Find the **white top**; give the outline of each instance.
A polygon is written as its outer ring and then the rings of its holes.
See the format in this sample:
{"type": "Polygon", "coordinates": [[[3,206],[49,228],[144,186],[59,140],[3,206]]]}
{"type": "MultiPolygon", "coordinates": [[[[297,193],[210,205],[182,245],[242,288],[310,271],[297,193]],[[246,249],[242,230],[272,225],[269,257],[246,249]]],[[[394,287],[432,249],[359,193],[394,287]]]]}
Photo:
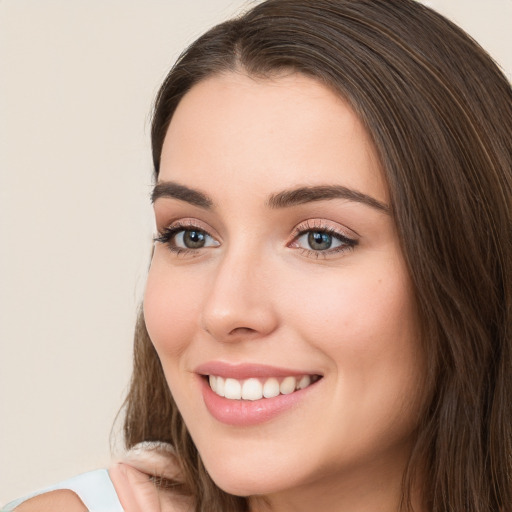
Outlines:
{"type": "Polygon", "coordinates": [[[105,468],[104,469],[88,472],[39,491],[9,503],[2,508],[0,512],[8,512],[12,511],[23,502],[38,495],[57,490],[72,490],[77,494],[90,512],[124,512],[108,472],[105,468]]]}

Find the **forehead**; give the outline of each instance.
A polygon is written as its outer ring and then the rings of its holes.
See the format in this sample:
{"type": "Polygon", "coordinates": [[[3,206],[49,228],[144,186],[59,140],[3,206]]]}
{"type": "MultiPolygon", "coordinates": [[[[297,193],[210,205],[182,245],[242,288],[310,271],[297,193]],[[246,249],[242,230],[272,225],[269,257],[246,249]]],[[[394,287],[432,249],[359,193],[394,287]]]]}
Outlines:
{"type": "Polygon", "coordinates": [[[159,179],[177,181],[201,187],[216,188],[220,183],[245,185],[253,188],[254,192],[265,189],[270,193],[284,186],[338,184],[352,188],[373,196],[383,202],[387,202],[387,191],[374,146],[358,117],[341,97],[314,79],[295,73],[268,79],[256,78],[234,72],[211,77],[194,86],[184,97],[178,106],[170,124],[163,146],[159,179]]]}

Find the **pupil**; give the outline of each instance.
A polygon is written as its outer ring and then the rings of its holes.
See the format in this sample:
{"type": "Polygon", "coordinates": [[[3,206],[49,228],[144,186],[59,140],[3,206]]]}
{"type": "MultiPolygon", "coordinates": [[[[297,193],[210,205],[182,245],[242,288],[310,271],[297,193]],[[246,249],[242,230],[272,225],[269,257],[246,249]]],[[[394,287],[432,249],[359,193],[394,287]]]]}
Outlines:
{"type": "Polygon", "coordinates": [[[330,248],[332,244],[332,236],[327,233],[323,232],[310,232],[308,236],[308,242],[310,246],[313,250],[325,250],[330,248]]]}
{"type": "Polygon", "coordinates": [[[184,243],[187,248],[195,249],[203,247],[205,242],[205,234],[200,231],[185,231],[183,238],[184,243]]]}

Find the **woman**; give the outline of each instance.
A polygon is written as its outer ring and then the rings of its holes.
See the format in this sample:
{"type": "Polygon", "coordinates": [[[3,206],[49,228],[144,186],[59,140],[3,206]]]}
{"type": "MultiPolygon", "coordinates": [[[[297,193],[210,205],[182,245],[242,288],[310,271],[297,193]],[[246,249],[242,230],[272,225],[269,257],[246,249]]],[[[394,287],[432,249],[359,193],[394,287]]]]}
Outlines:
{"type": "MultiPolygon", "coordinates": [[[[462,32],[437,14],[410,0],[305,1],[268,0],[238,19],[211,29],[183,54],[158,93],[152,129],[155,186],[152,197],[158,229],[144,303],[136,333],[133,381],[126,405],[125,437],[128,448],[148,447],[156,459],[132,458],[112,468],[109,475],[125,510],[277,511],[328,510],[503,511],[511,509],[510,377],[512,102],[511,87],[488,56],[462,32]]],[[[52,510],[84,507],[74,496],[60,494],[52,510]]]]}

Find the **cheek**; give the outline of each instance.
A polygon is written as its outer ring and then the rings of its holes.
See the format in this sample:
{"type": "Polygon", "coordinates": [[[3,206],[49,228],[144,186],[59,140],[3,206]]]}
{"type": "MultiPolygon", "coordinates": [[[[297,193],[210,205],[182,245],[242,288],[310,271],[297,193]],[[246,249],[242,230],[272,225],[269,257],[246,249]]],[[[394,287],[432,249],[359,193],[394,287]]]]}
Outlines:
{"type": "Polygon", "coordinates": [[[154,258],[149,272],[144,299],[144,315],[148,333],[159,355],[162,360],[176,357],[185,350],[198,321],[198,299],[195,287],[181,281],[179,273],[170,273],[163,263],[154,258]]]}
{"type": "Polygon", "coordinates": [[[372,270],[359,273],[352,269],[338,279],[318,280],[314,286],[303,281],[303,293],[296,293],[288,314],[295,318],[297,328],[310,345],[315,347],[329,357],[332,374],[336,375],[336,399],[339,403],[352,404],[351,411],[355,418],[360,415],[393,421],[403,408],[413,406],[422,384],[423,358],[418,332],[418,325],[414,299],[410,284],[402,266],[389,266],[383,271],[375,264],[372,270]]]}
{"type": "Polygon", "coordinates": [[[388,350],[394,345],[413,342],[416,335],[416,319],[413,296],[408,280],[403,274],[403,269],[381,273],[377,269],[357,273],[350,269],[337,277],[328,276],[324,279],[318,279],[308,282],[302,279],[302,290],[292,289],[289,298],[289,314],[307,332],[310,342],[330,351],[347,350],[354,354],[360,353],[363,355],[374,350],[388,350]]]}

